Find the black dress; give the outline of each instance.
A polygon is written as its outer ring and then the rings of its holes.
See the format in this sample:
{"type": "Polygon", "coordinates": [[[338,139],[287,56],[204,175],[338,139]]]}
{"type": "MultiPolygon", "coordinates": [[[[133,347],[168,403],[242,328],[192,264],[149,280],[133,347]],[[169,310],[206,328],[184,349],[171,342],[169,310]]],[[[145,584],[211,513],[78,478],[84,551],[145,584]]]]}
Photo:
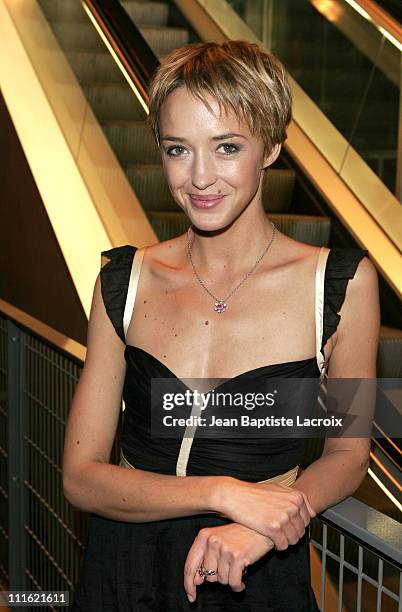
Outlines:
{"type": "MultiPolygon", "coordinates": [[[[188,600],[183,585],[183,570],[188,551],[201,528],[208,526],[224,525],[230,520],[216,515],[199,514],[194,516],[143,523],[131,523],[112,520],[92,513],[86,546],[81,562],[80,577],[73,594],[71,609],[75,612],[177,612],[195,610],[214,611],[265,612],[311,612],[319,610],[310,581],[309,531],[295,544],[283,551],[271,550],[249,568],[243,580],[247,588],[241,593],[234,593],[230,586],[206,581],[197,588],[197,601],[191,604],[188,600]]],[[[138,347],[126,345],[125,354],[127,365],[123,396],[125,402],[121,446],[125,459],[139,469],[170,475],[176,475],[181,439],[158,440],[150,435],[149,397],[151,377],[178,378],[166,366],[151,354],[138,347]]],[[[301,438],[240,440],[226,439],[200,439],[195,434],[186,465],[186,475],[228,475],[254,483],[286,472],[302,461],[306,440],[301,438]]],[[[323,347],[338,325],[340,318],[338,314],[344,299],[348,280],[354,276],[358,263],[368,252],[360,249],[334,248],[328,251],[323,265],[321,303],[316,293],[316,316],[321,317],[321,334],[317,355],[309,359],[265,366],[244,373],[229,380],[230,391],[239,384],[243,387],[268,377],[319,378],[322,373],[323,347]]],[[[110,260],[101,269],[101,287],[106,310],[120,338],[125,342],[123,319],[135,247],[126,245],[102,253],[110,260]]]]}

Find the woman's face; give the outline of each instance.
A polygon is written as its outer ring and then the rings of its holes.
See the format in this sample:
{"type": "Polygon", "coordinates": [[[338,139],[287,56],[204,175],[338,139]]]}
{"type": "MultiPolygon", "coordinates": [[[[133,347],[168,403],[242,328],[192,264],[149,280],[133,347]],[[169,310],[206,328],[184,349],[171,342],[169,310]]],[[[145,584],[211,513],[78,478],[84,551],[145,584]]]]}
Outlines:
{"type": "Polygon", "coordinates": [[[246,124],[240,123],[233,110],[219,117],[219,107],[217,102],[212,96],[207,99],[215,113],[210,113],[203,102],[192,96],[184,86],[173,91],[167,98],[162,107],[159,120],[160,142],[164,171],[170,190],[175,200],[197,228],[208,231],[224,228],[234,220],[249,206],[257,207],[262,206],[261,199],[263,169],[273,163],[281,150],[278,144],[270,156],[263,157],[263,142],[260,136],[251,134],[246,124]]]}

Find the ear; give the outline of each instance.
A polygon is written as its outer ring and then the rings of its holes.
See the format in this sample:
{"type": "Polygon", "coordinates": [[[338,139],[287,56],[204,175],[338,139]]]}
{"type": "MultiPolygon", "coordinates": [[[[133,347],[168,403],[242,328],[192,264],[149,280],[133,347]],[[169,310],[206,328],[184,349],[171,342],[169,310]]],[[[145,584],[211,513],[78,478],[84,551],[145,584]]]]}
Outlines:
{"type": "Polygon", "coordinates": [[[281,146],[280,144],[276,144],[270,152],[264,157],[263,166],[264,169],[270,166],[275,162],[279,155],[281,151],[281,146]]]}

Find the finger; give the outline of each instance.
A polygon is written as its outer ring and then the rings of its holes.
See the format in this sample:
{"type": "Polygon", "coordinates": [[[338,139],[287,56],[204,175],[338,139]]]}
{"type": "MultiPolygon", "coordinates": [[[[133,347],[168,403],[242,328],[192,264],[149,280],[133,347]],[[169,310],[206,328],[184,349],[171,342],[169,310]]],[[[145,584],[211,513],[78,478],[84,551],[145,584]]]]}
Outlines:
{"type": "Polygon", "coordinates": [[[302,518],[299,514],[296,517],[292,517],[287,528],[286,532],[286,536],[290,545],[296,544],[304,534],[306,529],[302,518]]]}
{"type": "Polygon", "coordinates": [[[230,565],[229,561],[225,556],[221,555],[219,559],[218,566],[218,579],[219,583],[226,585],[229,583],[230,565]]]}
{"type": "MultiPolygon", "coordinates": [[[[305,528],[309,524],[311,516],[311,511],[312,509],[309,503],[306,495],[301,491],[297,490],[298,497],[295,501],[298,511],[302,517],[305,528]]],[[[292,490],[295,491],[295,489],[292,490]]]]}
{"type": "Polygon", "coordinates": [[[245,566],[239,562],[233,561],[230,565],[229,579],[228,583],[232,590],[236,592],[242,592],[245,588],[245,584],[242,579],[244,574],[243,573],[245,566]]]}
{"type": "Polygon", "coordinates": [[[307,506],[304,502],[299,510],[299,514],[303,522],[305,528],[306,527],[307,527],[310,522],[311,517],[307,506]]]}
{"type": "Polygon", "coordinates": [[[217,573],[215,575],[205,576],[205,581],[212,582],[218,582],[218,571],[219,549],[220,545],[219,544],[216,535],[213,535],[208,541],[204,555],[203,562],[203,569],[213,570],[217,573]]]}
{"type": "Polygon", "coordinates": [[[281,528],[273,529],[268,535],[268,537],[270,537],[274,543],[275,548],[278,550],[286,550],[288,547],[288,541],[284,532],[282,528],[280,527],[281,528]]]}
{"type": "Polygon", "coordinates": [[[298,489],[293,488],[293,490],[295,490],[302,494],[304,500],[304,504],[307,510],[310,519],[310,517],[312,517],[316,516],[317,513],[315,511],[312,507],[309,500],[307,495],[302,491],[301,491],[298,489]]]}
{"type": "Polygon", "coordinates": [[[293,525],[293,520],[289,520],[282,528],[282,533],[284,537],[284,541],[283,548],[278,548],[278,550],[283,550],[287,549],[291,545],[297,543],[299,540],[298,529],[293,525]]]}
{"type": "Polygon", "coordinates": [[[302,515],[300,514],[298,517],[298,521],[297,521],[299,537],[300,539],[305,534],[306,530],[308,527],[310,521],[307,522],[307,525],[302,515]]]}
{"type": "Polygon", "coordinates": [[[303,493],[305,499],[305,503],[307,507],[311,518],[315,517],[317,513],[315,511],[312,507],[308,499],[307,495],[303,493]]]}
{"type": "Polygon", "coordinates": [[[305,523],[302,514],[304,508],[304,515],[307,511],[304,501],[304,498],[300,498],[303,499],[300,510],[297,505],[282,513],[281,518],[278,517],[280,528],[276,530],[276,534],[268,536],[275,542],[275,547],[279,550],[285,550],[290,545],[296,544],[305,532],[305,523]]]}
{"type": "Polygon", "coordinates": [[[304,535],[306,527],[305,516],[307,512],[307,525],[310,520],[307,509],[303,501],[302,505],[300,509],[296,507],[296,512],[292,511],[289,512],[289,523],[294,531],[294,535],[292,536],[290,530],[287,534],[289,544],[294,544],[304,535]]]}
{"type": "Polygon", "coordinates": [[[198,566],[194,576],[193,583],[195,586],[199,586],[200,585],[205,581],[205,577],[200,573],[199,568],[202,567],[202,562],[199,567],[198,566]]]}
{"type": "Polygon", "coordinates": [[[197,536],[189,550],[184,567],[184,588],[190,601],[195,601],[196,597],[196,585],[194,581],[196,573],[203,560],[205,549],[205,542],[197,536]]]}

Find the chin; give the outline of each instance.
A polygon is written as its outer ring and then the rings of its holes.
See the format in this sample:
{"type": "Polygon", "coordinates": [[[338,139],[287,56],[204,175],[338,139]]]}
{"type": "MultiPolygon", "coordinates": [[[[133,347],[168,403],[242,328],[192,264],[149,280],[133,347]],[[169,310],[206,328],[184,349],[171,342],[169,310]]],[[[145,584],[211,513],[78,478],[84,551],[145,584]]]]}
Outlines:
{"type": "Polygon", "coordinates": [[[217,232],[225,230],[231,223],[233,220],[224,218],[220,214],[219,218],[216,214],[215,218],[207,218],[207,215],[186,215],[194,227],[200,231],[207,232],[217,232]]]}

